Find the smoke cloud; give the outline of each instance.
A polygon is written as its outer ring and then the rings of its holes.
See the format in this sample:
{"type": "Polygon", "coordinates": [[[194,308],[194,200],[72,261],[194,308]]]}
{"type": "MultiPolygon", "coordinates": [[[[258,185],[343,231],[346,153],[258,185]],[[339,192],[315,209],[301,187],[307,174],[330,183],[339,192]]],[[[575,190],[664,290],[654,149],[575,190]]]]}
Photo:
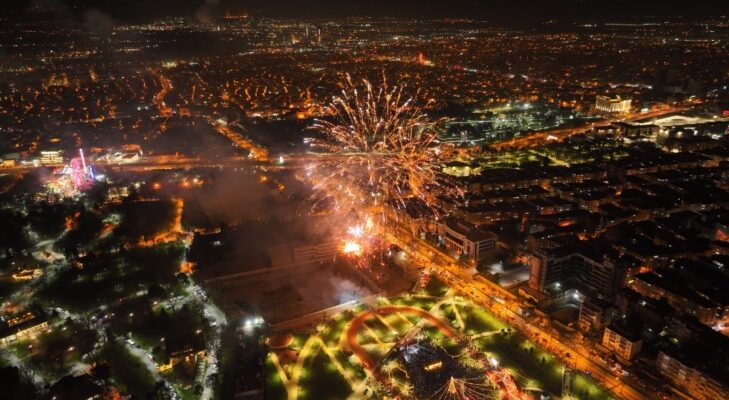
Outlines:
{"type": "Polygon", "coordinates": [[[95,35],[105,37],[111,36],[115,25],[114,21],[110,15],[98,9],[90,9],[85,12],[83,18],[85,26],[89,32],[95,35]]]}

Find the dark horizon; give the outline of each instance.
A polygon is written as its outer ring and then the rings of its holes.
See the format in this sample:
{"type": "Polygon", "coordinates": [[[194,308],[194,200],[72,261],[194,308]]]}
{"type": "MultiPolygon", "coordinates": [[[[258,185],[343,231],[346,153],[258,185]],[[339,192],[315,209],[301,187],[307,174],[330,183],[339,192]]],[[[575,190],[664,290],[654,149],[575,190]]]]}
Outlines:
{"type": "Polygon", "coordinates": [[[22,12],[43,10],[62,15],[81,15],[92,8],[106,13],[119,22],[134,22],[152,20],[167,17],[195,17],[200,15],[219,16],[230,10],[258,17],[321,19],[352,17],[446,18],[465,18],[483,20],[506,25],[521,25],[551,21],[563,23],[623,21],[636,19],[673,17],[704,18],[729,14],[729,3],[712,0],[698,0],[690,2],[648,0],[638,2],[627,0],[514,0],[509,2],[456,0],[446,2],[431,0],[403,0],[397,1],[373,0],[354,0],[350,1],[322,0],[295,1],[275,0],[167,0],[149,1],[137,0],[123,1],[97,0],[22,0],[8,6],[16,12],[22,12]]]}

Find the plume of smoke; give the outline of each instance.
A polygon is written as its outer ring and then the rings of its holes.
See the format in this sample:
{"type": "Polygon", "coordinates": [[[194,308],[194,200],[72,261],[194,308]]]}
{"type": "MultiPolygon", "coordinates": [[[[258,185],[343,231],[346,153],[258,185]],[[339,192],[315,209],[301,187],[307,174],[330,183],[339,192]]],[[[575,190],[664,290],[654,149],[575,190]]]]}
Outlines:
{"type": "Polygon", "coordinates": [[[219,3],[219,0],[205,0],[205,2],[195,10],[193,17],[196,22],[203,25],[212,25],[214,22],[215,12],[219,3]]]}
{"type": "Polygon", "coordinates": [[[114,21],[110,15],[98,9],[88,9],[83,16],[85,26],[90,33],[102,37],[109,37],[113,32],[115,24],[114,21]]]}

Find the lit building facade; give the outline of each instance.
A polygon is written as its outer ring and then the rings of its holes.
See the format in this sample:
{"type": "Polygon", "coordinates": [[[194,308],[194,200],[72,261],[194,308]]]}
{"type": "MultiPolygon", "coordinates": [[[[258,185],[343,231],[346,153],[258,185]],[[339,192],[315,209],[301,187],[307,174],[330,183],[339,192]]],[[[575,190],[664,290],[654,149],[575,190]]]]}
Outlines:
{"type": "Polygon", "coordinates": [[[63,164],[63,159],[61,151],[41,151],[39,162],[43,165],[56,165],[63,164]]]}
{"type": "Polygon", "coordinates": [[[437,227],[438,236],[441,243],[447,248],[451,250],[459,256],[466,255],[469,261],[476,262],[483,260],[489,254],[495,250],[497,241],[495,235],[479,228],[473,224],[452,217],[448,217],[438,222],[437,227]]]}
{"type": "Polygon", "coordinates": [[[708,326],[712,327],[721,322],[729,320],[729,305],[723,304],[712,298],[698,291],[686,290],[680,281],[676,282],[661,276],[659,270],[635,275],[628,283],[629,287],[640,294],[645,297],[656,299],[665,299],[668,304],[679,312],[691,315],[704,324],[708,326]]]}
{"type": "Polygon", "coordinates": [[[600,112],[609,113],[628,113],[631,107],[632,101],[631,99],[622,99],[619,95],[613,98],[606,96],[600,95],[596,97],[595,109],[600,112]]]}
{"type": "Polygon", "coordinates": [[[580,312],[578,320],[578,326],[581,331],[586,332],[598,332],[609,322],[612,315],[611,309],[612,305],[608,302],[597,298],[588,298],[580,305],[580,312]]]}
{"type": "Polygon", "coordinates": [[[672,384],[680,388],[693,398],[701,400],[729,399],[729,386],[726,382],[710,373],[713,371],[717,372],[723,368],[720,367],[716,369],[702,368],[701,363],[692,360],[697,357],[690,355],[690,354],[669,350],[663,350],[658,353],[656,364],[659,371],[663,376],[670,380],[672,384]]]}
{"type": "Polygon", "coordinates": [[[624,281],[624,271],[608,259],[596,260],[586,255],[580,249],[569,246],[535,249],[529,256],[530,275],[529,280],[529,286],[534,289],[545,292],[548,287],[573,281],[579,282],[588,292],[597,293],[606,297],[611,297],[624,281]]]}
{"type": "Polygon", "coordinates": [[[602,346],[613,352],[619,357],[624,360],[631,360],[641,351],[643,341],[640,335],[630,330],[618,325],[612,325],[605,328],[602,340],[602,346]]]}
{"type": "Polygon", "coordinates": [[[46,317],[41,311],[30,310],[2,320],[4,326],[0,327],[0,346],[7,346],[12,344],[21,340],[29,339],[49,329],[48,321],[46,317]]]}

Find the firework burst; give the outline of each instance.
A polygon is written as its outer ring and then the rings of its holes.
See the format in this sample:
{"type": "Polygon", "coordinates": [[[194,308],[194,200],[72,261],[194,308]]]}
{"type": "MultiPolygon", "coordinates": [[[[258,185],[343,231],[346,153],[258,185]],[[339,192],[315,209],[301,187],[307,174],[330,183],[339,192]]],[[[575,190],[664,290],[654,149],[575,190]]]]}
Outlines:
{"type": "Polygon", "coordinates": [[[332,160],[317,167],[321,173],[317,185],[333,197],[338,208],[349,208],[358,210],[382,204],[383,199],[398,200],[413,196],[426,199],[429,187],[438,185],[440,159],[437,145],[436,128],[443,120],[431,121],[404,91],[402,87],[389,87],[384,77],[381,87],[376,88],[366,79],[358,86],[347,76],[340,96],[335,97],[325,109],[330,118],[316,120],[312,128],[320,132],[324,138],[311,140],[312,146],[330,153],[332,160]]]}
{"type": "Polygon", "coordinates": [[[307,175],[317,189],[331,201],[336,211],[358,215],[382,212],[386,203],[404,204],[406,199],[416,197],[432,205],[432,193],[444,189],[441,172],[442,154],[437,142],[436,129],[444,120],[430,120],[401,87],[390,87],[384,77],[381,86],[376,88],[366,79],[358,85],[347,75],[340,95],[335,97],[326,108],[327,118],[315,120],[312,128],[320,133],[320,137],[310,141],[311,146],[324,152],[327,156],[307,169],[307,175]]]}
{"type": "Polygon", "coordinates": [[[433,195],[451,189],[450,185],[444,185],[444,176],[440,173],[443,157],[437,139],[436,130],[443,120],[430,120],[401,86],[390,87],[384,77],[380,86],[376,87],[366,80],[356,84],[348,74],[342,85],[342,91],[326,108],[327,117],[315,120],[311,128],[319,133],[319,137],[308,141],[312,147],[324,153],[318,162],[309,166],[306,171],[307,178],[313,183],[315,189],[330,201],[334,211],[351,217],[355,225],[346,235],[348,240],[365,241],[378,230],[371,225],[380,226],[384,220],[386,208],[391,205],[397,207],[404,206],[407,199],[418,198],[432,208],[433,195]],[[366,229],[361,227],[365,220],[366,229]]]}

